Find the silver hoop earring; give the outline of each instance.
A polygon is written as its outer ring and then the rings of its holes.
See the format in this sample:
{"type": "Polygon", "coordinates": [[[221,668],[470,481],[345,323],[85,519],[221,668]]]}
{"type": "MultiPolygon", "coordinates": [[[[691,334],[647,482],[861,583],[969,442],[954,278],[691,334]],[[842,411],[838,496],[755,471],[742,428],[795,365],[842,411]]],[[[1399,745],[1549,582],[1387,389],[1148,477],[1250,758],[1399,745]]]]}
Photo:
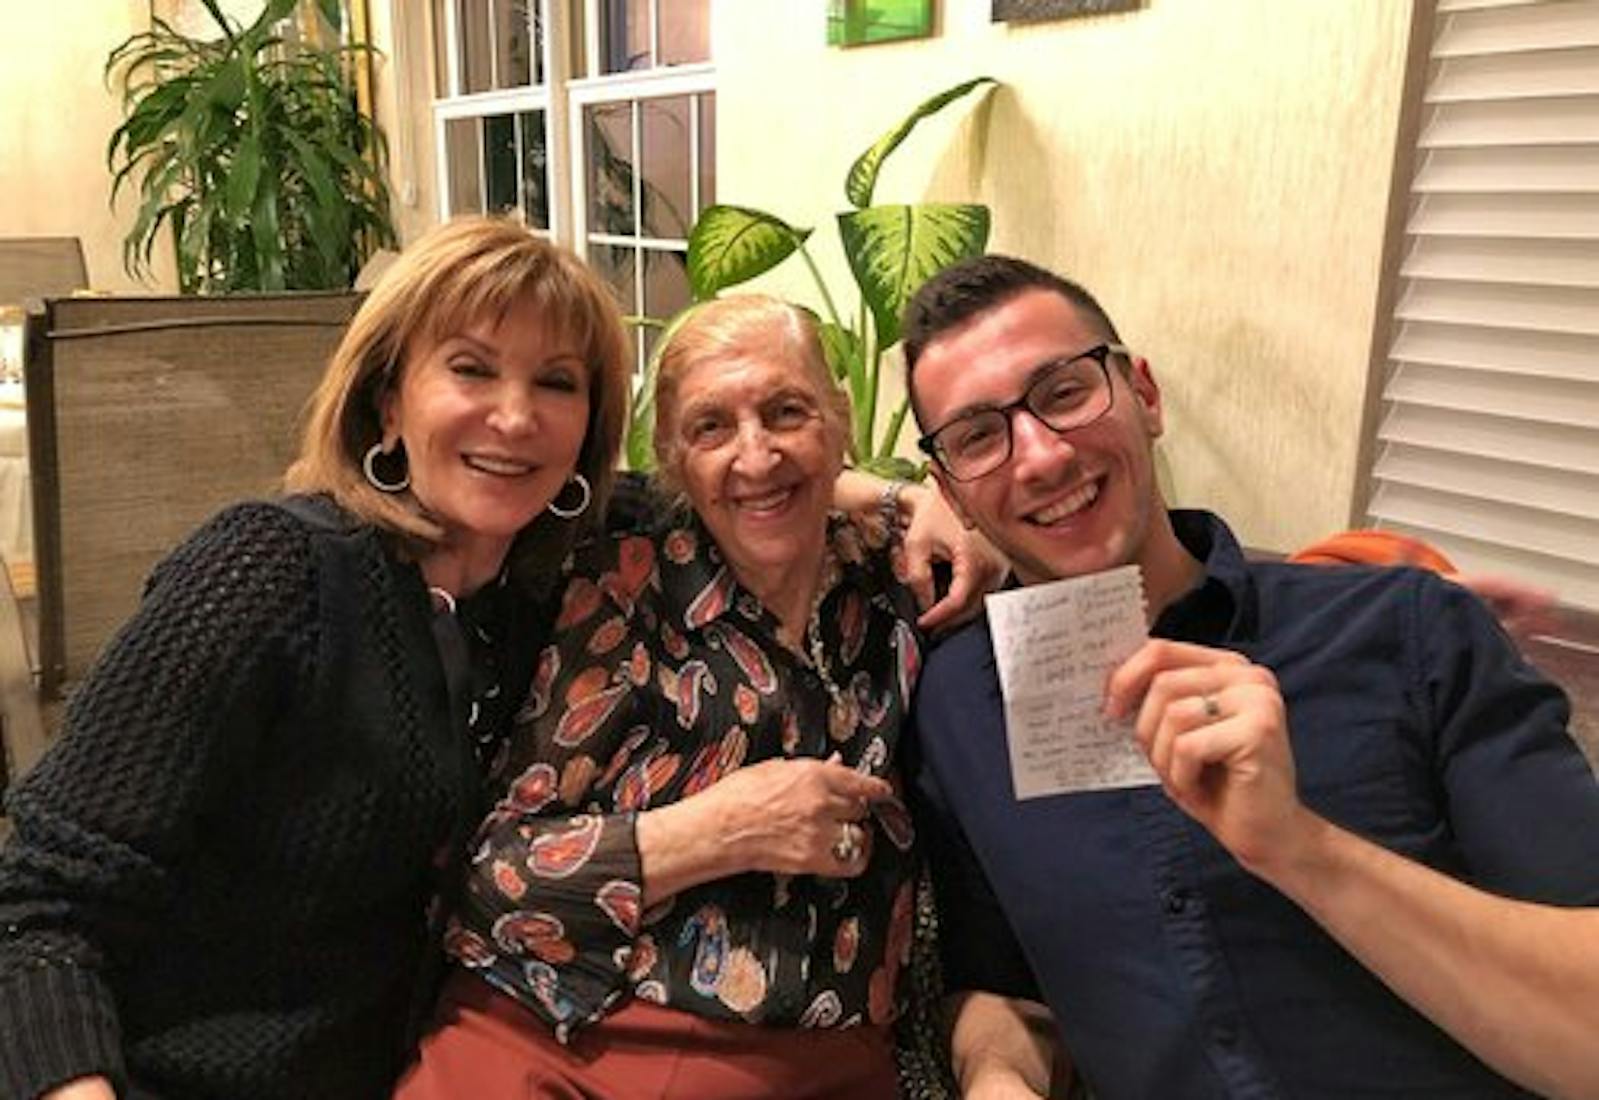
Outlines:
{"type": "Polygon", "coordinates": [[[573,519],[583,514],[587,509],[592,499],[592,492],[588,480],[580,473],[574,473],[567,484],[576,486],[581,494],[581,500],[575,507],[567,508],[558,507],[554,498],[549,503],[546,508],[550,513],[562,519],[573,519]]]}
{"type": "Polygon", "coordinates": [[[410,486],[409,469],[405,470],[397,481],[385,481],[376,470],[376,463],[379,458],[397,457],[404,464],[404,455],[397,452],[388,452],[383,449],[383,443],[379,441],[371,446],[364,455],[362,463],[363,472],[370,485],[382,492],[392,494],[402,492],[410,486]]]}

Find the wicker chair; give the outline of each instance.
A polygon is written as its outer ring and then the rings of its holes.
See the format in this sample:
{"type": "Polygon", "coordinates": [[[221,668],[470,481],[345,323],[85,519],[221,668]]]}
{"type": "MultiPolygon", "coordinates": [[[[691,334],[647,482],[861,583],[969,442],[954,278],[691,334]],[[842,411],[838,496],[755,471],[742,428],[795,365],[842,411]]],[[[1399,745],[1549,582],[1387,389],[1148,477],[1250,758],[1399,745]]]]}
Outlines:
{"type": "MultiPolygon", "coordinates": [[[[147,573],[168,550],[219,507],[238,499],[270,493],[295,451],[298,416],[361,298],[353,292],[203,298],[82,298],[49,300],[30,315],[26,394],[37,571],[37,700],[46,704],[46,718],[37,723],[46,741],[50,734],[49,705],[81,677],[114,629],[134,611],[147,573]]],[[[9,736],[13,778],[25,770],[43,746],[9,736]]],[[[30,719],[9,720],[16,703],[7,695],[7,730],[28,728],[30,719]]],[[[0,671],[0,687],[20,680],[14,671],[0,671]]]]}

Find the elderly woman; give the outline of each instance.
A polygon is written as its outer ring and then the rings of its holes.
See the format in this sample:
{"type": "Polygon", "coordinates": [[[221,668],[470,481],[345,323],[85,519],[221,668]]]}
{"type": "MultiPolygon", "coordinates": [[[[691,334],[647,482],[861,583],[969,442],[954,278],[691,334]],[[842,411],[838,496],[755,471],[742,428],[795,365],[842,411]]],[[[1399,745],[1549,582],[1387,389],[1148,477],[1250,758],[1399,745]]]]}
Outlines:
{"type": "Polygon", "coordinates": [[[652,536],[611,537],[581,555],[563,597],[555,642],[544,650],[503,771],[505,797],[485,823],[451,950],[464,968],[448,983],[440,1021],[398,1094],[408,1100],[476,1095],[846,1098],[894,1096],[897,1085],[889,1030],[912,927],[911,829],[897,790],[896,762],[906,709],[921,663],[913,600],[887,568],[882,529],[865,530],[828,514],[847,439],[847,403],[833,384],[809,315],[769,297],[741,296],[703,306],[676,334],[660,362],[656,447],[663,478],[693,509],[652,536]]]}
{"type": "Polygon", "coordinates": [[[288,486],[300,495],[233,506],[212,519],[157,567],[139,607],[69,701],[62,736],[8,801],[15,834],[0,860],[0,1097],[140,1096],[355,1099],[387,1095],[435,990],[438,898],[450,892],[481,813],[479,765],[532,673],[532,591],[553,582],[578,516],[606,493],[626,416],[625,337],[608,289],[575,258],[510,223],[477,219],[451,224],[410,246],[366,300],[327,367],[288,486]]]}

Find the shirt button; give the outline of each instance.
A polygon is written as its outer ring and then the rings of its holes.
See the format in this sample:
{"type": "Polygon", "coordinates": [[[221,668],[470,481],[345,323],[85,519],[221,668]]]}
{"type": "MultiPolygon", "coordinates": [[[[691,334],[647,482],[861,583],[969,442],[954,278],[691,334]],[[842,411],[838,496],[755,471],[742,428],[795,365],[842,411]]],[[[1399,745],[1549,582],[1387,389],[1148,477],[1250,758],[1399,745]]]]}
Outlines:
{"type": "Polygon", "coordinates": [[[1167,912],[1172,915],[1178,915],[1185,911],[1189,902],[1189,892],[1183,888],[1175,888],[1166,892],[1164,896],[1164,905],[1167,912]]]}

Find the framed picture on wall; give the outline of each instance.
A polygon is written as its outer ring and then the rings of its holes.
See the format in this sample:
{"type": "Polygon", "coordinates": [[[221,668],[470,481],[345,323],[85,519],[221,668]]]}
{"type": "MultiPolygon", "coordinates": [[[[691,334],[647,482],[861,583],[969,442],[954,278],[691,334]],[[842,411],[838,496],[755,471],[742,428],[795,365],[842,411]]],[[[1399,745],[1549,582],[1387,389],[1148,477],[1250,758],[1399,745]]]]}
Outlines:
{"type": "Polygon", "coordinates": [[[826,41],[830,45],[849,47],[888,41],[927,37],[933,32],[933,0],[828,0],[826,41]]]}
{"type": "Polygon", "coordinates": [[[1142,0],[992,0],[991,22],[1027,22],[1134,10],[1142,6],[1142,0]]]}

